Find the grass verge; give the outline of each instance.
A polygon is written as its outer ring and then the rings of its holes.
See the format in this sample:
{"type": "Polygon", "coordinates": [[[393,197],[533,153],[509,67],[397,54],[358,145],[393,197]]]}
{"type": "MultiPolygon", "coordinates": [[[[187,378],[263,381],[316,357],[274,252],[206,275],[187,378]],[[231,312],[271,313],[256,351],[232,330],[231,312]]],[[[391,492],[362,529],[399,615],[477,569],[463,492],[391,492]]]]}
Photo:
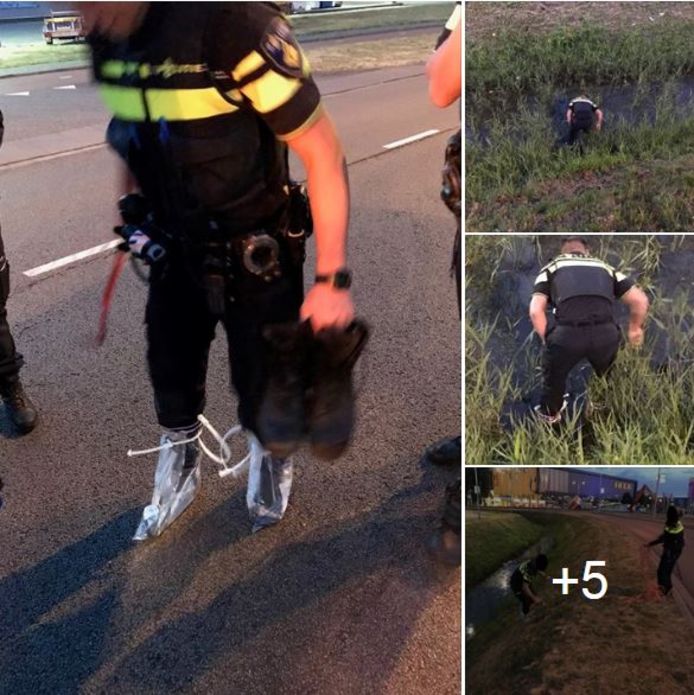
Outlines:
{"type": "MultiPolygon", "coordinates": [[[[656,603],[637,599],[651,583],[656,568],[648,566],[646,576],[639,562],[639,540],[599,519],[556,515],[550,525],[556,542],[550,557],[549,575],[560,576],[562,567],[569,567],[571,577],[581,576],[586,560],[605,560],[609,588],[605,597],[597,601],[587,600],[575,586],[566,597],[549,581],[539,589],[544,603],[533,608],[527,621],[520,621],[516,601],[510,596],[507,606],[494,622],[478,627],[477,636],[467,644],[466,691],[472,695],[529,693],[536,695],[555,693],[689,693],[694,689],[694,644],[690,638],[690,628],[671,599],[656,603]]],[[[523,513],[529,520],[534,518],[531,512],[523,513]]]]}
{"type": "Polygon", "coordinates": [[[544,533],[543,527],[530,521],[522,515],[513,513],[484,511],[479,520],[476,513],[467,512],[465,522],[466,533],[465,544],[466,586],[473,586],[494,572],[504,562],[517,556],[525,549],[538,541],[544,533]]]}
{"type": "Polygon", "coordinates": [[[694,241],[688,237],[601,237],[593,253],[635,276],[651,298],[651,310],[643,349],[623,348],[608,379],[592,378],[589,385],[590,400],[602,406],[591,415],[588,428],[579,428],[576,420],[569,420],[558,432],[532,419],[517,423],[513,429],[503,428],[500,415],[508,403],[518,402],[537,389],[541,380],[541,349],[530,333],[519,332],[518,323],[525,318],[535,273],[556,251],[547,249],[552,237],[474,237],[466,238],[467,309],[465,316],[466,344],[466,448],[468,465],[511,463],[518,464],[616,464],[665,465],[694,464],[694,308],[692,304],[691,262],[694,258],[694,241]]]}
{"type": "MultiPolygon", "coordinates": [[[[424,62],[431,52],[438,34],[451,12],[451,4],[435,2],[424,5],[399,7],[355,13],[312,16],[292,16],[291,20],[296,29],[299,40],[303,38],[320,39],[321,34],[331,35],[337,32],[385,31],[416,26],[432,26],[431,33],[374,40],[357,40],[342,44],[337,43],[317,46],[307,42],[304,48],[314,70],[334,72],[406,65],[424,62]]],[[[38,65],[59,64],[63,62],[81,60],[88,62],[88,50],[84,44],[59,43],[49,46],[40,41],[32,44],[0,46],[0,68],[5,69],[38,65]]]]}

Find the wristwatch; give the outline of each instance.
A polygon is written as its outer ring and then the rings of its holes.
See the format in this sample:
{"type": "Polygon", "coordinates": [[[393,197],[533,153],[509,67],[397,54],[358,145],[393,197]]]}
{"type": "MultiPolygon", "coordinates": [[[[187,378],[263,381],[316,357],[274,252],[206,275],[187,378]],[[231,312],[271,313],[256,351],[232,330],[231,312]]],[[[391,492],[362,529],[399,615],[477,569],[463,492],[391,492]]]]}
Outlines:
{"type": "Polygon", "coordinates": [[[350,271],[346,268],[341,268],[331,274],[317,274],[315,277],[315,282],[319,283],[323,282],[328,283],[333,287],[337,289],[347,289],[351,287],[352,281],[352,276],[350,271]]]}

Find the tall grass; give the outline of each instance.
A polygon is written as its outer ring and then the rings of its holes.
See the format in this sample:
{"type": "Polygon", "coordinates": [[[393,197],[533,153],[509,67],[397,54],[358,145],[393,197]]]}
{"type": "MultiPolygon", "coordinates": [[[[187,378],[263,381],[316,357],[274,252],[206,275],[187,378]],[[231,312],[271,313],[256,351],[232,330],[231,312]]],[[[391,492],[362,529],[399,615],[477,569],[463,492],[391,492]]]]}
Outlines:
{"type": "Polygon", "coordinates": [[[493,39],[487,38],[469,43],[466,49],[466,95],[499,106],[508,106],[508,99],[529,93],[538,94],[548,87],[575,85],[614,85],[637,82],[645,83],[662,80],[664,76],[676,76],[694,73],[694,24],[666,21],[652,27],[627,28],[616,31],[588,24],[579,28],[559,29],[548,34],[534,35],[509,29],[503,30],[493,39]]]}
{"type": "MultiPolygon", "coordinates": [[[[662,264],[662,252],[683,250],[688,240],[676,237],[665,241],[654,238],[614,238],[602,240],[595,251],[597,256],[621,259],[618,266],[635,273],[653,299],[644,348],[626,347],[622,350],[610,375],[606,379],[591,378],[588,389],[593,408],[586,426],[580,428],[577,416],[570,419],[558,430],[531,419],[505,429],[500,417],[505,404],[519,400],[540,382],[541,351],[531,337],[519,346],[509,323],[492,311],[493,301],[482,304],[466,286],[468,303],[466,314],[466,461],[467,465],[512,463],[517,464],[649,464],[694,464],[694,311],[688,287],[683,287],[666,297],[658,287],[667,270],[662,264]]],[[[508,245],[497,237],[478,237],[472,247],[487,244],[486,254],[498,256],[496,274],[513,262],[508,245]]],[[[472,283],[481,283],[483,268],[466,264],[467,274],[472,283]]],[[[472,257],[481,257],[478,248],[472,257]]],[[[546,243],[537,243],[538,251],[546,243]]]]}

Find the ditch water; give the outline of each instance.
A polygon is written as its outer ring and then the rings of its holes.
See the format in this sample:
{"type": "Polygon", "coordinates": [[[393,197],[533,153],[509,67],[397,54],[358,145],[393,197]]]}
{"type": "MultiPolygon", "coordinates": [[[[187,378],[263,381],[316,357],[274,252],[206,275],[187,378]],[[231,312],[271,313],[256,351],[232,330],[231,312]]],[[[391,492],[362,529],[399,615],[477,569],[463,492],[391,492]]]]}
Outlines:
{"type": "MultiPolygon", "coordinates": [[[[607,130],[621,123],[633,125],[641,122],[645,119],[651,124],[655,122],[659,103],[667,94],[671,95],[667,102],[677,118],[683,119],[692,116],[694,107],[694,76],[688,76],[666,84],[661,83],[642,86],[632,84],[610,87],[595,88],[586,90],[591,97],[601,108],[606,118],[602,129],[607,130]]],[[[554,96],[549,107],[543,106],[537,97],[529,96],[523,97],[518,104],[505,105],[505,110],[510,116],[519,107],[523,107],[531,113],[544,112],[550,117],[553,129],[560,140],[569,134],[565,116],[569,101],[583,92],[580,87],[570,88],[554,96]]],[[[473,119],[468,116],[465,129],[467,142],[489,143],[491,130],[483,124],[492,117],[497,109],[481,109],[473,119]],[[470,124],[471,119],[480,124],[474,129],[470,124]]],[[[470,99],[468,109],[474,113],[474,100],[470,99]]]]}
{"type": "Polygon", "coordinates": [[[548,535],[527,549],[517,558],[507,561],[493,574],[482,582],[466,592],[466,640],[473,639],[479,626],[496,618],[503,604],[512,595],[509,585],[511,575],[520,562],[534,557],[539,553],[548,553],[555,544],[554,538],[548,535]]]}

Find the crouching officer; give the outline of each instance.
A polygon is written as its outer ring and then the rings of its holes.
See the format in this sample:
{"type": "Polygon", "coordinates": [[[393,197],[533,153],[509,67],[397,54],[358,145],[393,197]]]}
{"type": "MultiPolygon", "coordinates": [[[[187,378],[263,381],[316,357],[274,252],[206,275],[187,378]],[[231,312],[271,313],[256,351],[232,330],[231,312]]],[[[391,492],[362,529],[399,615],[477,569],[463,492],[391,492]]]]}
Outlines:
{"type": "Polygon", "coordinates": [[[663,544],[663,550],[657,572],[657,579],[660,590],[663,595],[667,595],[672,590],[672,581],[671,576],[678,559],[681,554],[685,544],[684,539],[684,527],[680,520],[679,512],[675,506],[670,505],[667,510],[665,527],[663,533],[655,540],[644,546],[649,547],[659,544],[663,544]]]}
{"type": "MultiPolygon", "coordinates": [[[[35,408],[23,388],[18,374],[23,364],[23,356],[17,352],[8,324],[6,305],[10,291],[10,270],[9,263],[5,255],[2,237],[0,229],[0,397],[4,403],[7,414],[20,434],[25,434],[34,429],[37,421],[37,413],[35,408]]],[[[0,111],[0,146],[2,145],[4,126],[2,111],[0,111]]]]}
{"type": "Polygon", "coordinates": [[[592,101],[586,96],[582,94],[570,101],[566,113],[566,120],[569,125],[569,131],[568,144],[572,146],[580,133],[588,133],[593,130],[600,131],[602,127],[604,116],[602,110],[592,101]]]}
{"type": "Polygon", "coordinates": [[[544,576],[544,572],[548,565],[548,559],[546,555],[542,554],[538,554],[534,559],[522,562],[514,571],[510,578],[510,587],[514,594],[521,604],[522,615],[525,616],[529,613],[531,606],[543,602],[533,589],[533,580],[539,575],[544,576]]]}
{"type": "MultiPolygon", "coordinates": [[[[208,352],[219,320],[227,331],[232,381],[239,398],[239,418],[245,430],[258,434],[258,413],[268,377],[264,336],[268,325],[309,320],[313,331],[347,328],[354,318],[346,256],[348,189],[345,160],[333,124],[323,108],[306,60],[279,8],[270,3],[84,3],[81,7],[89,28],[95,76],[113,118],[108,128],[108,141],[125,162],[149,208],[147,234],[166,254],[152,264],[146,316],[149,368],[159,423],[164,429],[152,503],[147,509],[135,538],[156,536],[190,504],[199,487],[198,417],[204,410],[208,352]],[[305,166],[316,241],[316,283],[304,299],[302,270],[304,230],[291,223],[297,192],[289,193],[287,146],[298,155],[305,166]],[[166,477],[177,497],[167,502],[158,483],[166,477]]],[[[291,461],[264,454],[260,471],[250,469],[248,502],[255,529],[277,522],[285,512],[291,481],[291,461]]],[[[286,383],[297,375],[286,373],[286,383]]]]}
{"type": "Polygon", "coordinates": [[[643,325],[647,315],[649,302],[643,291],[635,285],[633,280],[601,260],[589,255],[587,237],[570,236],[563,239],[560,254],[542,269],[535,282],[529,313],[534,329],[545,346],[543,365],[543,387],[540,404],[535,408],[538,417],[550,424],[559,423],[564,405],[565,386],[570,371],[581,359],[587,359],[598,376],[605,375],[613,363],[622,341],[621,332],[614,318],[614,300],[619,299],[630,308],[628,339],[633,346],[640,346],[643,340],[643,325]],[[553,307],[556,325],[548,332],[546,312],[549,305],[553,307]]]}

